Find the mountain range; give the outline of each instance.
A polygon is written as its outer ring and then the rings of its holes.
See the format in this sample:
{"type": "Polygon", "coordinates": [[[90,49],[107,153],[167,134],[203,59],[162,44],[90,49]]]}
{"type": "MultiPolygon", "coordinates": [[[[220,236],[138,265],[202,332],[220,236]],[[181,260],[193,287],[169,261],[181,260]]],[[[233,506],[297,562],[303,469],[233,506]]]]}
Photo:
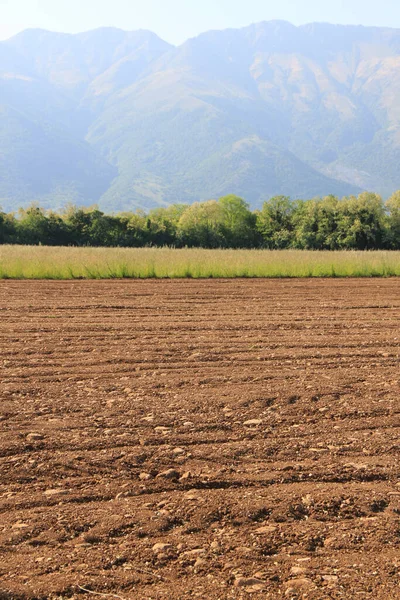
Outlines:
{"type": "Polygon", "coordinates": [[[87,205],[95,203],[107,211],[120,211],[214,198],[230,193],[241,195],[255,208],[271,196],[281,194],[301,198],[332,194],[343,196],[367,189],[387,196],[400,186],[400,29],[313,24],[297,27],[282,21],[270,21],[235,30],[209,31],[175,48],[149,31],[126,32],[108,27],[76,35],[29,29],[0,44],[0,206],[9,211],[36,201],[46,208],[58,208],[68,202],[87,205]]]}

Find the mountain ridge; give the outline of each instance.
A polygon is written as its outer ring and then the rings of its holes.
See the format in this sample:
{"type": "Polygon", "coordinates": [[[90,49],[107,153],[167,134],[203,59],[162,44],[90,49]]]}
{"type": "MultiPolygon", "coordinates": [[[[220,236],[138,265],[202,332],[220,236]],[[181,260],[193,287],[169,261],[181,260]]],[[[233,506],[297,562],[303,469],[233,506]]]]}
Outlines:
{"type": "Polygon", "coordinates": [[[0,204],[10,210],[35,200],[55,209],[66,200],[100,204],[105,209],[114,211],[201,200],[232,192],[242,194],[254,208],[270,196],[281,194],[302,197],[335,194],[340,196],[368,189],[387,195],[400,187],[397,165],[400,157],[400,29],[311,23],[297,27],[280,20],[259,22],[243,28],[208,31],[174,47],[146,29],[129,32],[116,28],[102,28],[78,34],[60,34],[31,28],[0,44],[0,156],[7,157],[8,167],[0,170],[0,204]],[[37,142],[29,136],[36,126],[37,142]]]}

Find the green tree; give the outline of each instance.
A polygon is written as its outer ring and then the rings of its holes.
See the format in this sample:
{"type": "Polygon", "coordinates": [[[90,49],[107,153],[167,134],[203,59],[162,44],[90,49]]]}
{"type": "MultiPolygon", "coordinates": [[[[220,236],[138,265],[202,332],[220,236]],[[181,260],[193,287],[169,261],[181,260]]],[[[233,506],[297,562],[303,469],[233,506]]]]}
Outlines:
{"type": "Polygon", "coordinates": [[[201,203],[195,203],[188,208],[182,215],[179,220],[177,229],[178,239],[182,246],[211,248],[226,247],[226,240],[224,236],[224,229],[223,224],[224,220],[223,207],[216,200],[213,200],[201,203]]]}
{"type": "Polygon", "coordinates": [[[337,239],[339,248],[364,250],[384,248],[387,242],[387,221],[385,211],[382,199],[378,194],[367,192],[363,192],[358,197],[352,196],[342,200],[339,206],[337,239]]]}
{"type": "Polygon", "coordinates": [[[388,232],[389,246],[394,249],[400,249],[400,191],[397,191],[390,197],[386,204],[387,212],[388,210],[388,232]]]}
{"type": "Polygon", "coordinates": [[[18,211],[17,228],[17,234],[19,243],[37,245],[37,244],[50,245],[64,245],[69,243],[69,237],[67,228],[61,217],[52,212],[47,215],[44,209],[35,204],[26,209],[21,209],[18,211]]]}
{"type": "Polygon", "coordinates": [[[63,219],[70,233],[71,243],[76,246],[86,246],[90,245],[90,230],[91,222],[90,209],[84,208],[79,208],[74,205],[68,205],[64,210],[63,215],[63,219]]]}
{"type": "Polygon", "coordinates": [[[180,204],[176,204],[166,207],[161,207],[154,209],[149,212],[148,219],[149,219],[148,226],[151,232],[151,239],[153,245],[160,246],[175,246],[177,243],[177,238],[178,224],[181,217],[188,208],[188,205],[180,204]]]}
{"type": "Polygon", "coordinates": [[[17,231],[17,224],[15,218],[13,214],[6,214],[0,210],[0,244],[14,244],[18,242],[17,231]]]}
{"type": "Polygon", "coordinates": [[[316,199],[299,202],[297,204],[297,209],[293,216],[294,233],[293,247],[303,249],[333,250],[338,248],[338,228],[337,221],[340,202],[338,198],[334,196],[328,196],[322,199],[316,199]]]}
{"type": "Polygon", "coordinates": [[[282,249],[291,247],[294,239],[294,229],[293,218],[297,207],[296,203],[292,202],[289,197],[283,196],[276,196],[267,201],[263,205],[262,210],[256,213],[256,228],[262,239],[262,243],[263,247],[273,249],[282,249]]]}
{"type": "Polygon", "coordinates": [[[225,242],[229,247],[236,248],[252,247],[257,243],[256,222],[255,214],[250,211],[249,206],[242,198],[234,195],[229,195],[219,198],[218,203],[222,210],[222,227],[224,232],[225,242]]]}
{"type": "Polygon", "coordinates": [[[148,218],[146,214],[143,210],[138,210],[134,213],[125,213],[121,216],[126,219],[127,235],[127,245],[131,247],[143,247],[151,244],[151,233],[148,226],[148,218]]]}
{"type": "Polygon", "coordinates": [[[90,246],[97,246],[114,247],[124,245],[124,223],[120,218],[106,215],[101,211],[96,209],[89,212],[90,222],[87,231],[90,246]]]}

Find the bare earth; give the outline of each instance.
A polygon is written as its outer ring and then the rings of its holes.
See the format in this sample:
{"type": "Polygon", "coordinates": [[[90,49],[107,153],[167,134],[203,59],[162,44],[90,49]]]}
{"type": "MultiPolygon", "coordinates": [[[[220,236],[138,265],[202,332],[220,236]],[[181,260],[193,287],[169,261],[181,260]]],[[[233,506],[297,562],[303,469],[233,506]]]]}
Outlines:
{"type": "Polygon", "coordinates": [[[125,599],[237,599],[241,598],[400,599],[400,485],[399,481],[400,279],[385,280],[20,282],[0,281],[1,338],[0,469],[0,599],[96,598],[80,588],[125,599]]]}

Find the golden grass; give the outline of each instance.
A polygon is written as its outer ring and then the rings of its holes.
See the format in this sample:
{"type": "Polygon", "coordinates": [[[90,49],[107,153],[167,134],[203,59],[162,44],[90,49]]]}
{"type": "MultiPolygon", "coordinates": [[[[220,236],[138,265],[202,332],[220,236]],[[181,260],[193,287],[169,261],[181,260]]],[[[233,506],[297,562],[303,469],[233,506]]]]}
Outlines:
{"type": "Polygon", "coordinates": [[[335,252],[290,250],[284,251],[256,250],[219,250],[152,248],[80,248],[29,246],[12,246],[2,245],[0,249],[0,279],[76,279],[143,278],[219,278],[252,277],[277,278],[290,277],[377,277],[400,276],[400,252],[376,251],[372,252],[352,251],[339,251],[335,252]]]}

